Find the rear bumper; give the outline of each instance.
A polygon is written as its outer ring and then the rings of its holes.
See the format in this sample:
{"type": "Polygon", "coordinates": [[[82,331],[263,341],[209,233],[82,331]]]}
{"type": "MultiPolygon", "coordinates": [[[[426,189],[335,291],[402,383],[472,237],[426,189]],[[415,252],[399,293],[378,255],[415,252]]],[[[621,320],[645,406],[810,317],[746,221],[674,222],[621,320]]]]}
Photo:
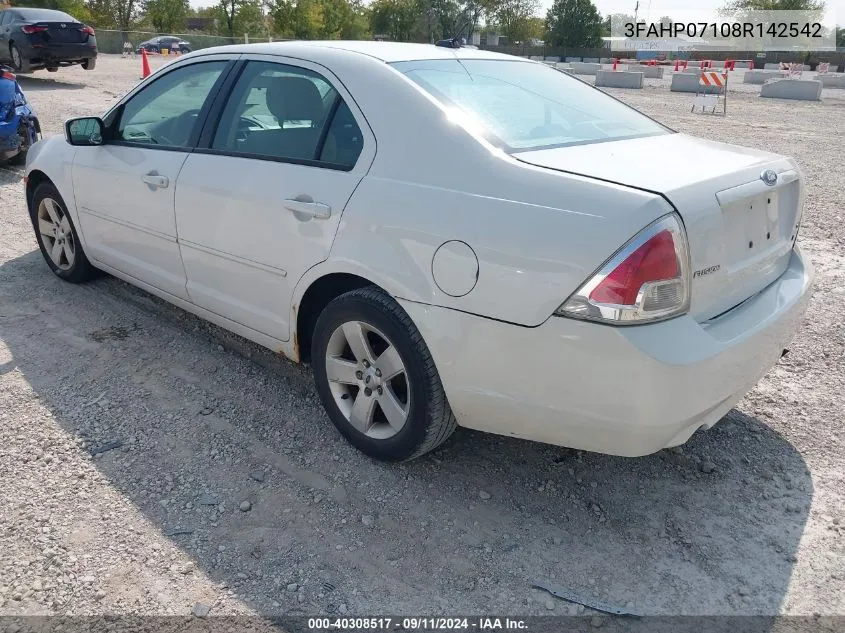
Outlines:
{"type": "Polygon", "coordinates": [[[82,43],[75,43],[53,44],[41,46],[25,43],[20,46],[22,54],[32,63],[47,65],[51,63],[58,63],[67,62],[76,63],[86,59],[97,58],[97,49],[96,44],[82,43]]]}
{"type": "Polygon", "coordinates": [[[812,269],[797,248],[785,273],[763,291],[717,319],[701,324],[688,315],[653,325],[614,327],[553,316],[537,328],[520,327],[442,308],[400,301],[423,335],[437,365],[450,404],[461,426],[495,433],[610,454],[636,457],[685,442],[698,429],[713,426],[776,362],[798,328],[810,296],[812,269]]]}

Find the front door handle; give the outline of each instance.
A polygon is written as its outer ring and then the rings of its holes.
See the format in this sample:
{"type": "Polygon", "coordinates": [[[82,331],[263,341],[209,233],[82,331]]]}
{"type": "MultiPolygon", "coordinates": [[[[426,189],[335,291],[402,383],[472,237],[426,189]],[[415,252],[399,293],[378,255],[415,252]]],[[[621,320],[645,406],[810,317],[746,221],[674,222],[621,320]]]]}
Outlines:
{"type": "Polygon", "coordinates": [[[295,213],[303,215],[309,218],[323,219],[327,219],[331,217],[331,206],[318,202],[314,202],[310,196],[301,195],[293,199],[285,199],[284,204],[285,208],[295,213]]]}
{"type": "Polygon", "coordinates": [[[167,188],[169,185],[169,179],[165,176],[160,175],[155,172],[150,172],[142,176],[141,180],[152,187],[157,188],[167,188]]]}

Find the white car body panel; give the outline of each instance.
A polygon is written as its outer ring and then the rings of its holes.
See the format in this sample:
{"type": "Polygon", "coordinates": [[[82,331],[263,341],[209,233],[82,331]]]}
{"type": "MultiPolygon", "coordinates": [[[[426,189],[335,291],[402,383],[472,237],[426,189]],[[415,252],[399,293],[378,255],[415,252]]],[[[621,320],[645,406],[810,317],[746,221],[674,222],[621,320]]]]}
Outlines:
{"type": "MultiPolygon", "coordinates": [[[[711,426],[769,369],[793,334],[807,303],[812,273],[793,244],[804,196],[801,173],[792,161],[778,156],[674,134],[507,155],[385,62],[413,59],[512,59],[483,51],[368,42],[292,42],[230,47],[189,54],[164,67],[172,69],[199,59],[267,59],[314,69],[331,81],[350,107],[365,138],[363,151],[351,172],[210,153],[136,151],[172,155],[153,166],[146,156],[111,156],[112,170],[138,159],[136,170],[166,169],[176,182],[167,191],[170,203],[130,192],[133,173],[122,180],[98,178],[93,153],[80,156],[78,149],[108,152],[113,148],[73,148],[60,136],[37,143],[28,154],[27,178],[46,174],[61,193],[94,265],[243,336],[298,360],[297,314],[306,291],[324,276],[339,273],[361,276],[397,299],[416,324],[431,352],[459,424],[481,430],[614,454],[639,455],[683,442],[698,428],[711,426]],[[554,316],[554,311],[624,243],[651,222],[677,210],[689,236],[693,271],[723,264],[716,273],[691,280],[691,312],[668,321],[631,327],[616,327],[554,316]],[[744,216],[732,207],[767,194],[759,179],[761,169],[775,169],[788,192],[761,216],[779,231],[770,244],[742,250],[744,216]],[[303,218],[285,207],[285,201],[304,194],[332,208],[328,218],[303,218]],[[464,243],[474,254],[448,260],[454,275],[434,263],[435,252],[446,242],[464,243]],[[454,284],[472,285],[466,292],[443,292],[454,284]]],[[[163,68],[134,90],[154,81],[163,68]]]]}
{"type": "Polygon", "coordinates": [[[87,235],[86,251],[92,259],[122,271],[183,299],[188,299],[185,288],[185,274],[177,241],[174,208],[176,184],[180,171],[188,156],[188,152],[168,151],[116,145],[106,145],[95,147],[79,147],[72,167],[72,180],[80,222],[77,227],[87,235]],[[154,173],[167,180],[167,185],[159,187],[142,182],[145,173],[154,173]]]}
{"type": "MultiPolygon", "coordinates": [[[[196,152],[190,155],[179,177],[175,215],[190,300],[204,308],[283,341],[290,339],[289,311],[293,287],[307,269],[328,258],[344,207],[375,157],[375,140],[363,116],[351,102],[350,108],[364,137],[362,152],[352,170],[342,171],[268,160],[196,152]],[[307,199],[326,206],[329,217],[311,218],[291,209],[290,200],[307,199]]],[[[254,56],[255,60],[297,65],[318,72],[336,86],[348,104],[351,100],[336,77],[320,66],[277,56],[254,56]]]]}

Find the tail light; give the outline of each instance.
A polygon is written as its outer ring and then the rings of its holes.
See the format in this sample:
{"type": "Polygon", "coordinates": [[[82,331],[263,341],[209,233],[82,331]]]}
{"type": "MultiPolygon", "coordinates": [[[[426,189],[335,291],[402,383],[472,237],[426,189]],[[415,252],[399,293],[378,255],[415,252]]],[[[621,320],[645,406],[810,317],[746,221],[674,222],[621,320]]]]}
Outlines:
{"type": "Polygon", "coordinates": [[[95,31],[92,27],[88,26],[85,26],[81,29],[83,33],[85,33],[90,36],[94,36],[95,35],[95,31]]]}
{"type": "Polygon", "coordinates": [[[48,27],[43,25],[25,25],[21,27],[22,31],[27,34],[31,34],[48,31],[48,27]]]}
{"type": "Polygon", "coordinates": [[[1,73],[0,71],[0,78],[12,81],[16,81],[16,75],[10,72],[6,71],[2,71],[1,73]]]}
{"type": "Polygon", "coordinates": [[[631,325],[667,319],[685,313],[689,308],[690,290],[689,258],[686,236],[680,220],[676,214],[670,214],[659,219],[647,227],[628,242],[616,253],[556,311],[557,315],[623,325],[631,325]]]}

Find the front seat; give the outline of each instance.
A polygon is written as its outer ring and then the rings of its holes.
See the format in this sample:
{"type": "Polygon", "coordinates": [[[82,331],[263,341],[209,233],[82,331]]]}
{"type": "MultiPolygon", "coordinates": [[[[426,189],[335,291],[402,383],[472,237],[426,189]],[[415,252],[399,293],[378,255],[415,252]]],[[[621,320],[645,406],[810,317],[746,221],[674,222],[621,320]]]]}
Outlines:
{"type": "Polygon", "coordinates": [[[303,77],[282,76],[274,78],[269,84],[266,91],[266,104],[268,109],[278,121],[280,129],[256,131],[249,135],[244,144],[244,150],[251,153],[297,159],[313,160],[320,135],[324,117],[323,104],[319,91],[313,82],[303,77]],[[306,127],[288,127],[294,122],[310,122],[306,127]]]}

